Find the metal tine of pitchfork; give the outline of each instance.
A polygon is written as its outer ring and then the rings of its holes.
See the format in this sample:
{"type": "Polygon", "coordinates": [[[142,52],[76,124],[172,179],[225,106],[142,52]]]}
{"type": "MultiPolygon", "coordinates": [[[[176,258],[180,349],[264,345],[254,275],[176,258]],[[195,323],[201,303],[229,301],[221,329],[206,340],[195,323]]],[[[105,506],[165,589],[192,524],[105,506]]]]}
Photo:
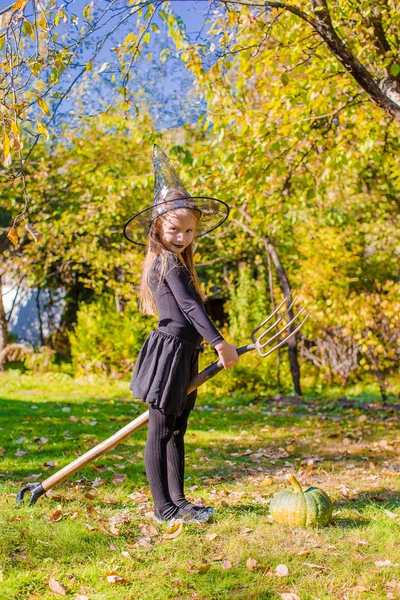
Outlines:
{"type": "Polygon", "coordinates": [[[286,330],[287,330],[294,321],[306,310],[304,306],[294,317],[291,321],[287,322],[285,326],[269,339],[262,343],[260,342],[267,332],[261,334],[254,344],[260,356],[265,357],[272,353],[287,342],[291,338],[295,335],[308,319],[311,313],[306,314],[297,327],[291,332],[283,339],[277,344],[271,348],[266,352],[262,352],[262,349],[269,345],[276,339],[286,330]]]}
{"type": "Polygon", "coordinates": [[[276,327],[281,320],[288,314],[298,299],[296,296],[287,308],[284,313],[278,316],[274,323],[267,328],[258,338],[255,338],[255,334],[269,322],[277,313],[287,299],[289,298],[290,294],[289,294],[273,312],[267,319],[252,332],[251,337],[252,341],[256,344],[257,340],[260,344],[261,339],[265,336],[276,327]]]}

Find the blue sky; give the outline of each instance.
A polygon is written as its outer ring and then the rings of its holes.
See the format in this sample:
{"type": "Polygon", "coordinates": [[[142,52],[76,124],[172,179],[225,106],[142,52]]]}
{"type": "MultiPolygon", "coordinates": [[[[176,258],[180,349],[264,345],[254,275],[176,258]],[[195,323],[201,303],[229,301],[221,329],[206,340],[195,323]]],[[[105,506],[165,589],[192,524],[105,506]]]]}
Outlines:
{"type": "MultiPolygon", "coordinates": [[[[139,59],[132,71],[132,77],[129,86],[132,91],[141,90],[142,96],[147,100],[156,128],[163,129],[181,125],[185,122],[193,122],[204,112],[205,106],[201,99],[195,97],[192,91],[193,77],[175,55],[174,44],[167,36],[165,23],[156,16],[155,22],[160,26],[160,34],[152,34],[148,47],[143,48],[143,57],[139,59]],[[171,55],[163,65],[158,59],[159,53],[165,47],[171,48],[171,55]],[[152,53],[153,57],[148,63],[147,53],[152,53]]],[[[108,104],[116,95],[115,89],[119,84],[118,76],[114,85],[111,80],[116,66],[115,55],[110,49],[122,42],[127,34],[135,29],[135,20],[132,19],[117,32],[106,44],[93,64],[93,74],[96,74],[95,83],[89,82],[80,97],[84,100],[86,114],[96,114],[102,109],[101,102],[108,104]],[[107,62],[111,63],[109,67],[99,71],[107,62]]],[[[191,40],[203,39],[206,34],[207,26],[204,22],[212,5],[208,0],[172,0],[171,4],[172,10],[180,16],[191,40]]],[[[66,89],[76,74],[89,59],[96,40],[91,36],[87,46],[83,48],[76,60],[81,66],[69,70],[69,74],[60,78],[59,91],[66,89]]],[[[72,105],[75,101],[72,95],[60,105],[56,122],[73,122],[72,105]]],[[[66,5],[69,13],[74,13],[80,17],[87,0],[74,0],[66,5]]],[[[94,6],[98,9],[107,5],[106,0],[94,0],[94,6]]],[[[0,9],[12,5],[8,1],[0,0],[0,9]]],[[[53,100],[49,97],[50,104],[54,105],[57,100],[53,100]]],[[[29,3],[24,12],[29,15],[29,3]]],[[[125,2],[121,1],[120,6],[127,6],[125,2]]],[[[61,6],[61,2],[56,3],[61,6]]]]}

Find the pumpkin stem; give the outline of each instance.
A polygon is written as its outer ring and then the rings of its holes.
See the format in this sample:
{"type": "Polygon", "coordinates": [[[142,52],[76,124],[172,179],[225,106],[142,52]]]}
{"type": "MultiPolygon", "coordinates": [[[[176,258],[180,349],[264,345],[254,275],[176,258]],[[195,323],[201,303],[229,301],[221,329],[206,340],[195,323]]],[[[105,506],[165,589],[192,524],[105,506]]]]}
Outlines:
{"type": "Polygon", "coordinates": [[[303,493],[302,487],[293,474],[288,477],[288,480],[291,484],[296,492],[301,493],[303,493]]]}

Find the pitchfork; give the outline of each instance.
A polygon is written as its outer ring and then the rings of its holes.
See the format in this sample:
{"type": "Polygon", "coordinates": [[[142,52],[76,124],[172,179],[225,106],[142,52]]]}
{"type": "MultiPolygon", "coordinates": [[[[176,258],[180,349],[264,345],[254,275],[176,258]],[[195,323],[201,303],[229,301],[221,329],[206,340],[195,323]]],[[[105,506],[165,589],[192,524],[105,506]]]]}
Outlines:
{"type": "MultiPolygon", "coordinates": [[[[146,411],[110,437],[70,463],[42,482],[29,483],[20,490],[15,498],[18,505],[28,491],[31,495],[30,505],[35,504],[38,498],[71,475],[106,452],[114,448],[124,440],[130,436],[147,422],[149,417],[149,411],[146,411]]],[[[301,309],[295,316],[273,335],[267,337],[291,310],[297,299],[296,297],[282,314],[278,313],[289,297],[288,295],[281,303],[251,334],[252,343],[238,348],[237,352],[239,356],[255,349],[261,357],[266,357],[283,345],[298,332],[308,318],[309,314],[304,315],[295,329],[290,331],[291,325],[304,313],[305,308],[301,309]],[[274,322],[267,327],[265,326],[275,318],[274,322]],[[281,334],[285,334],[284,338],[280,339],[281,334]]],[[[223,363],[219,360],[209,366],[191,380],[188,393],[190,393],[209,380],[223,369],[223,363]]]]}

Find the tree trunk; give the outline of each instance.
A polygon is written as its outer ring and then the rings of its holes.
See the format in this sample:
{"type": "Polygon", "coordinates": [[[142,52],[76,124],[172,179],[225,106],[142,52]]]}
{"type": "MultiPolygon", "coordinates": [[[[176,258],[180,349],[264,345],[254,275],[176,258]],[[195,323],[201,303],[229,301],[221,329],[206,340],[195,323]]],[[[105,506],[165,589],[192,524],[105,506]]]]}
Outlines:
{"type": "MultiPolygon", "coordinates": [[[[284,294],[287,298],[287,306],[289,307],[292,300],[291,291],[291,287],[286,273],[275,248],[268,237],[264,237],[263,240],[267,253],[271,256],[273,262],[277,270],[278,275],[282,288],[284,294]]],[[[300,378],[300,370],[298,360],[298,351],[296,337],[295,335],[288,340],[288,354],[291,374],[296,395],[300,396],[302,395],[300,378]]],[[[288,313],[289,320],[294,319],[294,312],[291,308],[288,313]]],[[[288,332],[292,332],[295,328],[295,324],[291,324],[288,332]]]]}
{"type": "Polygon", "coordinates": [[[5,362],[2,357],[3,351],[6,347],[8,343],[8,322],[7,322],[5,310],[3,302],[2,289],[2,276],[0,273],[0,358],[0,371],[4,371],[5,367],[5,362]]]}

